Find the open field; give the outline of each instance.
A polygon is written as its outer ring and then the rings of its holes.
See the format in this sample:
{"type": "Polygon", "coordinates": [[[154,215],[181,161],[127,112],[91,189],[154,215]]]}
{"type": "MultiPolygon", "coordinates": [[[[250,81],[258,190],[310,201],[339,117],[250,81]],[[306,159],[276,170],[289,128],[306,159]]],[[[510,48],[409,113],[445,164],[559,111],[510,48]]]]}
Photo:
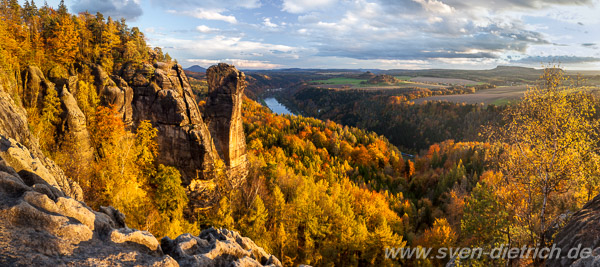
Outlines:
{"type": "Polygon", "coordinates": [[[311,81],[312,84],[316,84],[335,85],[358,85],[362,82],[368,80],[364,79],[349,78],[343,77],[335,77],[337,78],[333,78],[324,80],[319,80],[311,81]]]}
{"type": "MultiPolygon", "coordinates": [[[[411,88],[417,88],[415,87],[430,89],[435,89],[446,88],[446,85],[431,84],[431,82],[427,83],[417,82],[410,80],[409,82],[410,77],[406,76],[402,76],[398,78],[404,81],[393,85],[383,84],[361,84],[361,82],[366,82],[366,79],[349,78],[345,77],[339,77],[323,80],[319,80],[311,81],[310,83],[316,86],[324,88],[345,89],[353,89],[376,90],[398,89],[411,88]]],[[[446,79],[440,80],[459,80],[461,79],[446,79]]],[[[470,81],[474,84],[478,82],[470,81]]],[[[431,79],[430,77],[425,79],[431,79]]]]}
{"type": "Polygon", "coordinates": [[[418,104],[428,101],[442,100],[459,103],[477,104],[481,103],[488,104],[502,105],[514,100],[521,98],[527,90],[527,85],[520,85],[518,86],[502,86],[495,88],[481,90],[475,93],[471,94],[449,95],[435,96],[417,99],[413,101],[418,104]]]}
{"type": "Polygon", "coordinates": [[[412,78],[409,80],[413,82],[424,83],[434,83],[439,84],[458,85],[476,85],[481,83],[475,81],[464,79],[448,78],[426,77],[414,77],[416,78],[412,78]]]}

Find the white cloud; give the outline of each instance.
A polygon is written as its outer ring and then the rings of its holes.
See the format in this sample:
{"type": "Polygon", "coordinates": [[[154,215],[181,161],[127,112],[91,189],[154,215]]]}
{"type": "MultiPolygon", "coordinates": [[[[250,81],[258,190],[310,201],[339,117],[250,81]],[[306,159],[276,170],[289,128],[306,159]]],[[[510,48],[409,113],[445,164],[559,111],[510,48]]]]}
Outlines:
{"type": "Polygon", "coordinates": [[[273,69],[283,67],[279,64],[274,64],[267,61],[254,60],[238,59],[220,59],[216,60],[208,59],[188,59],[186,61],[192,64],[195,64],[203,66],[208,66],[215,65],[219,63],[227,63],[233,65],[239,69],[273,69]]]}
{"type": "Polygon", "coordinates": [[[303,13],[309,11],[316,10],[320,10],[331,7],[338,1],[336,0],[283,0],[283,10],[292,13],[303,13]]]}
{"type": "Polygon", "coordinates": [[[163,47],[170,47],[178,53],[186,53],[188,58],[236,58],[252,60],[259,58],[268,58],[291,59],[298,58],[298,53],[302,53],[303,49],[284,45],[266,43],[253,41],[243,40],[242,37],[228,37],[220,35],[211,37],[195,39],[189,39],[167,38],[161,39],[156,45],[163,47]]]}
{"type": "Polygon", "coordinates": [[[271,22],[270,18],[265,18],[263,22],[263,26],[264,25],[267,27],[273,28],[277,28],[279,26],[276,24],[271,22]]]}
{"type": "Polygon", "coordinates": [[[172,0],[168,1],[160,0],[151,0],[152,3],[171,8],[184,9],[204,8],[209,9],[234,9],[239,8],[252,9],[256,8],[261,7],[261,0],[172,0]]]}
{"type": "Polygon", "coordinates": [[[215,9],[206,9],[198,8],[191,11],[182,11],[168,10],[167,12],[174,14],[180,14],[189,16],[194,17],[200,19],[211,20],[224,21],[233,24],[237,23],[237,19],[232,15],[225,15],[221,14],[225,10],[215,9]]]}
{"type": "Polygon", "coordinates": [[[450,14],[454,12],[454,8],[440,1],[434,0],[412,0],[420,4],[426,11],[434,13],[433,15],[440,14],[450,14]]]}
{"type": "Polygon", "coordinates": [[[196,30],[202,33],[208,33],[217,32],[220,30],[218,29],[209,27],[205,25],[200,25],[196,27],[196,30]]]}

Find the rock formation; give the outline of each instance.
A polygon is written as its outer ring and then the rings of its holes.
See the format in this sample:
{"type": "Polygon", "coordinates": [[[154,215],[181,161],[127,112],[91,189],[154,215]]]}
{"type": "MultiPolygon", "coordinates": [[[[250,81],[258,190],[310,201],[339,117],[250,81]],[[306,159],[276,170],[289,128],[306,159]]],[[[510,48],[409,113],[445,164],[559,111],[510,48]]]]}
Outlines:
{"type": "MultiPolygon", "coordinates": [[[[221,159],[227,167],[230,179],[240,181],[244,179],[247,173],[247,161],[241,114],[241,105],[245,86],[244,75],[232,66],[225,64],[211,67],[207,72],[209,88],[209,96],[203,117],[194,98],[189,81],[179,64],[157,63],[153,65],[146,64],[141,67],[126,63],[119,72],[119,76],[113,77],[124,91],[133,90],[132,109],[132,118],[134,125],[143,120],[150,120],[159,131],[158,135],[159,151],[158,162],[176,167],[182,172],[184,184],[189,184],[194,180],[205,180],[211,178],[204,175],[213,171],[215,160],[221,159]]],[[[101,95],[111,91],[101,91],[101,95]]]]}
{"type": "MultiPolygon", "coordinates": [[[[241,237],[238,233],[222,229],[207,229],[198,236],[184,234],[173,240],[166,237],[159,242],[150,233],[127,228],[124,222],[125,216],[111,207],[101,207],[100,213],[83,204],[81,188],[64,174],[53,161],[45,157],[39,148],[37,141],[29,131],[26,114],[0,86],[0,248],[0,265],[112,265],[178,266],[282,266],[279,261],[247,238],[241,237]]],[[[230,178],[239,183],[247,176],[247,161],[241,114],[241,105],[245,86],[244,75],[232,66],[224,64],[211,68],[208,80],[210,93],[204,119],[194,99],[189,82],[181,67],[176,64],[157,63],[138,66],[126,63],[118,74],[110,76],[99,66],[91,66],[102,104],[116,107],[125,123],[133,129],[141,120],[150,120],[158,130],[159,155],[157,161],[181,169],[185,183],[190,183],[191,202],[195,199],[204,203],[190,203],[194,207],[212,205],[215,184],[210,175],[217,160],[223,160],[230,178]]],[[[57,78],[65,88],[59,91],[63,112],[60,133],[74,139],[87,161],[94,160],[85,117],[73,96],[77,91],[77,77],[64,75],[57,78]]],[[[30,67],[23,72],[25,91],[35,93],[25,97],[35,106],[47,89],[54,89],[54,83],[47,80],[38,68],[30,67]]]]}
{"type": "Polygon", "coordinates": [[[553,258],[546,261],[546,265],[554,267],[563,266],[596,266],[600,265],[600,194],[585,205],[582,209],[573,214],[569,221],[556,235],[554,239],[554,246],[561,249],[561,253],[560,258],[553,258]],[[573,258],[569,257],[568,252],[573,248],[579,247],[584,248],[590,248],[593,252],[592,257],[580,258],[582,257],[573,258]]]}
{"type": "Polygon", "coordinates": [[[173,240],[165,236],[161,241],[163,251],[177,260],[181,265],[188,266],[282,266],[280,261],[272,255],[267,253],[248,238],[240,236],[237,232],[224,229],[209,228],[203,231],[197,237],[190,234],[183,234],[173,240]]]}
{"type": "Polygon", "coordinates": [[[114,75],[110,77],[99,65],[92,65],[92,73],[95,77],[94,84],[98,91],[102,105],[115,107],[121,116],[126,125],[131,125],[132,121],[132,107],[131,105],[133,97],[133,92],[121,78],[114,75]]]}
{"type": "Polygon", "coordinates": [[[81,188],[77,183],[65,176],[64,172],[51,160],[46,157],[39,148],[37,141],[30,132],[25,114],[25,110],[15,105],[11,97],[0,88],[0,136],[0,156],[10,163],[17,172],[24,171],[35,173],[53,187],[59,189],[67,195],[78,200],[82,200],[83,196],[81,188]]]}
{"type": "Polygon", "coordinates": [[[119,78],[123,87],[131,86],[134,93],[132,101],[133,117],[134,124],[138,123],[143,120],[149,120],[158,130],[158,136],[159,152],[158,161],[163,164],[177,167],[182,173],[184,183],[189,183],[192,179],[203,178],[204,172],[212,170],[212,165],[215,159],[219,157],[214,147],[210,133],[203,119],[193,95],[187,78],[179,65],[171,65],[163,63],[158,63],[153,66],[148,64],[136,69],[132,64],[126,64],[120,71],[121,78],[119,78]]]}
{"type": "Polygon", "coordinates": [[[206,104],[206,116],[210,131],[215,141],[216,148],[226,165],[230,167],[229,177],[237,184],[247,175],[247,164],[246,149],[241,110],[242,110],[243,92],[245,88],[245,77],[243,73],[238,71],[235,67],[222,63],[218,65],[210,67],[206,72],[208,84],[208,98],[206,104]]]}
{"type": "MultiPolygon", "coordinates": [[[[16,171],[10,162],[4,160],[5,154],[0,154],[0,248],[0,266],[56,266],[60,265],[81,266],[120,266],[124,265],[151,266],[281,266],[279,261],[247,238],[241,237],[238,233],[225,230],[207,229],[197,237],[187,234],[182,235],[174,240],[164,238],[161,245],[156,238],[148,232],[127,228],[124,222],[124,215],[111,207],[102,207],[100,212],[94,211],[81,202],[66,196],[63,192],[48,183],[35,173],[26,170],[16,171]]],[[[23,147],[12,139],[0,135],[0,140],[9,140],[11,146],[23,147]]],[[[23,161],[35,162],[31,154],[23,154],[23,161]]]]}
{"type": "Polygon", "coordinates": [[[62,90],[61,97],[60,96],[63,113],[61,116],[63,119],[63,124],[61,128],[61,131],[65,137],[63,138],[77,145],[77,156],[81,157],[82,162],[91,162],[93,159],[93,149],[89,133],[87,128],[86,117],[79,107],[73,95],[67,90],[62,90]]]}

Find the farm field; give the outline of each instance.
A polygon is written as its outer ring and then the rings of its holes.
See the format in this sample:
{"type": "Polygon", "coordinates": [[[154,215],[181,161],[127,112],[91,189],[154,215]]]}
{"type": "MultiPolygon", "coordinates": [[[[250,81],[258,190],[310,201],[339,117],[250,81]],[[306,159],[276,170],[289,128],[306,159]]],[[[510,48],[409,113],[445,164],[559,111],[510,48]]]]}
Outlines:
{"type": "Polygon", "coordinates": [[[476,84],[478,82],[459,79],[433,78],[419,77],[416,78],[423,78],[424,82],[413,80],[416,79],[406,76],[397,76],[396,78],[403,81],[393,85],[381,84],[361,84],[361,82],[366,82],[368,79],[363,79],[344,77],[339,77],[321,80],[315,80],[310,82],[310,84],[323,88],[342,89],[353,89],[376,90],[396,89],[413,88],[417,87],[429,89],[436,89],[447,88],[449,85],[444,85],[436,84],[433,79],[438,79],[446,84],[455,84],[459,85],[466,84],[476,84]],[[456,83],[452,83],[455,79],[456,83]],[[430,81],[426,79],[431,79],[430,81]]]}
{"type": "Polygon", "coordinates": [[[519,85],[517,86],[501,86],[494,88],[481,90],[475,93],[471,94],[449,95],[444,95],[421,98],[413,101],[418,104],[428,101],[444,100],[449,102],[473,104],[477,104],[482,103],[486,105],[490,104],[501,105],[507,104],[509,102],[521,98],[527,90],[527,85],[519,85]]]}
{"type": "Polygon", "coordinates": [[[416,77],[410,79],[411,82],[424,83],[446,84],[451,85],[475,85],[480,84],[482,83],[465,79],[449,78],[427,77],[416,77]]]}

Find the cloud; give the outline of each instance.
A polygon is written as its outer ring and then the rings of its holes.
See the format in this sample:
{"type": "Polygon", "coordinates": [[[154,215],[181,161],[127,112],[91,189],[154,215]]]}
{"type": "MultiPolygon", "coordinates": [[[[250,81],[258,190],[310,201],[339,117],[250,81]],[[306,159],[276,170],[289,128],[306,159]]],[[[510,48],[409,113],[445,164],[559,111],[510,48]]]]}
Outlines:
{"type": "Polygon", "coordinates": [[[235,66],[239,69],[273,69],[283,67],[279,64],[274,64],[267,61],[254,60],[238,59],[220,59],[216,60],[208,59],[188,59],[186,61],[192,64],[196,64],[204,66],[208,66],[215,65],[219,63],[227,63],[235,66]]]}
{"type": "Polygon", "coordinates": [[[209,33],[218,32],[219,30],[220,29],[212,28],[211,28],[205,25],[200,25],[196,27],[196,30],[202,33],[209,33]]]}
{"type": "Polygon", "coordinates": [[[321,10],[326,8],[331,7],[338,1],[336,0],[321,0],[317,1],[313,0],[283,0],[283,11],[286,11],[290,13],[303,13],[309,11],[317,10],[321,10]]]}
{"type": "Polygon", "coordinates": [[[217,20],[236,24],[233,32],[225,26],[221,29],[210,28],[220,24],[199,23],[195,31],[202,33],[218,33],[219,36],[212,35],[190,40],[177,39],[161,40],[159,45],[171,47],[176,51],[185,51],[186,57],[205,60],[230,59],[247,60],[239,64],[263,64],[261,68],[268,68],[266,64],[289,66],[332,66],[336,64],[363,64],[371,66],[409,66],[419,68],[459,65],[472,67],[511,63],[536,65],[546,58],[530,57],[526,55],[572,55],[558,57],[566,62],[598,62],[589,52],[599,48],[591,34],[586,38],[581,38],[580,33],[565,29],[565,25],[575,28],[592,32],[599,25],[598,8],[592,6],[599,0],[498,0],[494,1],[464,0],[285,0],[278,1],[254,0],[176,0],[169,2],[150,0],[175,10],[169,12],[209,20],[217,20]]]}
{"type": "Polygon", "coordinates": [[[218,35],[216,36],[199,38],[195,39],[161,38],[156,45],[163,47],[172,47],[174,51],[182,51],[189,55],[188,58],[220,59],[221,58],[235,58],[251,60],[262,58],[294,59],[299,57],[298,55],[303,49],[290,46],[260,42],[245,40],[241,37],[230,37],[218,35]]]}
{"type": "Polygon", "coordinates": [[[151,0],[151,3],[167,7],[171,9],[183,9],[183,10],[191,8],[220,9],[236,9],[240,8],[251,9],[261,7],[261,3],[260,0],[172,0],[168,1],[160,0],[151,0]]]}
{"type": "Polygon", "coordinates": [[[168,10],[167,12],[174,14],[179,14],[194,17],[199,19],[210,20],[224,21],[233,24],[237,23],[236,17],[232,15],[226,15],[220,14],[225,10],[211,9],[206,9],[198,8],[191,11],[184,11],[168,10]]]}
{"type": "Polygon", "coordinates": [[[543,64],[549,63],[572,64],[583,63],[600,62],[600,58],[596,57],[591,57],[569,56],[530,56],[517,60],[511,62],[515,63],[519,63],[538,64],[542,63],[543,64]]]}
{"type": "Polygon", "coordinates": [[[123,18],[130,20],[135,20],[143,14],[143,11],[139,0],[74,0],[71,6],[71,10],[76,13],[88,11],[89,13],[94,14],[98,12],[102,13],[104,16],[108,17],[109,16],[116,19],[123,18]]]}
{"type": "Polygon", "coordinates": [[[271,22],[270,18],[265,18],[263,21],[263,25],[267,27],[274,28],[278,27],[278,25],[276,24],[271,22]]]}
{"type": "Polygon", "coordinates": [[[583,5],[592,5],[595,0],[503,0],[491,1],[469,0],[446,0],[445,3],[452,6],[462,9],[488,9],[500,11],[503,10],[517,10],[525,8],[528,9],[543,9],[558,5],[562,6],[583,5]]]}

